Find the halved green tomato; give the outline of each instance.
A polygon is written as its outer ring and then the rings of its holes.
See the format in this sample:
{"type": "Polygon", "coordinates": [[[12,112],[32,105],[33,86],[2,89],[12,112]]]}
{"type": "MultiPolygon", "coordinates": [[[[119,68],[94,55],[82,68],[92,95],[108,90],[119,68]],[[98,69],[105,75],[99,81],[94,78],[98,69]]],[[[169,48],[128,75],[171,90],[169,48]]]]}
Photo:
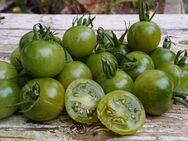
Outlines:
{"type": "Polygon", "coordinates": [[[102,97],[105,95],[102,88],[101,88],[99,84],[98,84],[92,80],[84,79],[78,79],[74,81],[68,86],[68,87],[66,91],[65,98],[65,104],[66,110],[69,116],[76,121],[81,123],[85,123],[90,124],[94,122],[98,121],[97,116],[97,111],[96,113],[97,106],[102,97]]]}
{"type": "Polygon", "coordinates": [[[133,134],[143,126],[145,119],[145,112],[143,106],[139,100],[134,95],[129,92],[121,90],[115,90],[117,91],[113,91],[104,96],[100,102],[99,103],[97,109],[97,115],[99,119],[102,123],[104,125],[109,129],[116,133],[120,134],[121,135],[126,135],[133,134]]]}

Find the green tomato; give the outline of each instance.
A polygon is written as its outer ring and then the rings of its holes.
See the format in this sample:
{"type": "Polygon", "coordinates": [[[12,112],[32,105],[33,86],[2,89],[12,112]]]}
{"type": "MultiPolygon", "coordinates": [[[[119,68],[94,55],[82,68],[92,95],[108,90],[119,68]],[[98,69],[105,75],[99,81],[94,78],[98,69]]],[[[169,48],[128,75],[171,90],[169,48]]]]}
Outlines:
{"type": "Polygon", "coordinates": [[[23,68],[21,61],[21,56],[19,48],[16,48],[16,50],[15,48],[11,54],[10,59],[11,64],[14,65],[17,71],[20,72],[23,68]]]}
{"type": "Polygon", "coordinates": [[[66,110],[69,116],[76,121],[82,123],[90,124],[98,121],[96,109],[97,109],[97,106],[102,97],[105,95],[102,88],[101,88],[99,84],[98,84],[92,80],[84,79],[78,79],[74,81],[68,86],[68,87],[66,91],[65,98],[65,104],[66,110]]]}
{"type": "Polygon", "coordinates": [[[19,47],[20,51],[21,51],[23,47],[29,44],[33,39],[34,34],[33,31],[28,31],[30,32],[25,33],[21,38],[19,42],[19,47]]]}
{"type": "Polygon", "coordinates": [[[162,64],[166,63],[170,63],[174,62],[175,58],[175,56],[176,56],[174,52],[166,48],[163,48],[159,47],[155,49],[151,52],[149,54],[153,61],[155,68],[157,68],[161,66],[162,64]]]}
{"type": "Polygon", "coordinates": [[[20,89],[17,83],[10,80],[0,80],[0,119],[5,118],[12,115],[17,109],[17,107],[13,105],[16,104],[20,101],[19,100],[20,89]]]}
{"type": "Polygon", "coordinates": [[[83,78],[88,79],[92,79],[92,74],[89,68],[83,63],[79,61],[72,61],[74,62],[70,62],[66,64],[61,72],[57,77],[57,78],[62,84],[66,89],[70,83],[77,79],[83,78]]]}
{"type": "Polygon", "coordinates": [[[16,69],[13,65],[9,63],[4,61],[0,61],[0,80],[7,79],[16,79],[18,74],[17,75],[17,70],[16,69]]]}
{"type": "Polygon", "coordinates": [[[186,68],[182,67],[180,67],[182,71],[181,77],[180,80],[180,84],[176,87],[174,91],[175,91],[175,93],[176,95],[176,92],[185,93],[185,96],[187,92],[188,94],[188,72],[186,68]]]}
{"type": "Polygon", "coordinates": [[[122,65],[122,69],[129,74],[132,78],[134,80],[141,74],[148,70],[154,69],[154,65],[152,60],[150,56],[143,52],[139,51],[135,51],[128,53],[126,57],[134,61],[130,61],[125,58],[122,62],[121,65],[122,65]],[[131,65],[130,67],[130,63],[133,63],[132,67],[131,65]]]}
{"type": "Polygon", "coordinates": [[[145,119],[145,112],[142,104],[134,95],[129,92],[120,90],[116,90],[118,91],[113,91],[104,96],[100,102],[99,103],[97,109],[97,115],[99,119],[102,123],[104,125],[109,129],[118,134],[123,135],[128,135],[136,133],[136,131],[143,127],[145,119]]]}
{"type": "Polygon", "coordinates": [[[37,121],[44,121],[51,120],[57,117],[62,111],[64,107],[64,95],[65,91],[63,85],[62,87],[61,83],[54,79],[50,78],[35,78],[37,79],[33,79],[26,84],[22,89],[21,92],[21,97],[22,101],[26,104],[22,104],[21,107],[22,111],[26,117],[27,117],[32,120],[37,121]]]}
{"type": "Polygon", "coordinates": [[[173,92],[174,86],[173,82],[168,74],[160,70],[148,70],[142,74],[136,79],[134,84],[133,87],[133,94],[139,99],[140,99],[147,113],[153,115],[161,115],[166,112],[171,108],[173,102],[172,101],[173,92]]]}
{"type": "Polygon", "coordinates": [[[180,79],[180,83],[179,87],[187,87],[188,89],[188,70],[184,68],[180,67],[182,71],[182,74],[180,79]]]}
{"type": "Polygon", "coordinates": [[[63,48],[57,43],[53,41],[48,41],[37,40],[33,41],[22,49],[21,54],[22,62],[24,69],[28,72],[33,76],[38,77],[52,77],[56,75],[61,72],[65,63],[65,54],[63,48]]]}
{"type": "Polygon", "coordinates": [[[95,32],[90,28],[82,25],[83,26],[75,26],[68,29],[65,33],[63,37],[63,45],[73,57],[79,58],[81,57],[85,57],[91,54],[97,43],[97,40],[95,32]]]}
{"type": "Polygon", "coordinates": [[[116,90],[122,90],[131,91],[133,86],[133,81],[131,77],[126,73],[124,71],[118,70],[117,71],[114,77],[113,77],[109,79],[105,77],[105,74],[101,74],[96,80],[96,82],[98,82],[100,84],[104,91],[106,93],[116,90]]]}
{"type": "Polygon", "coordinates": [[[86,64],[90,69],[92,73],[94,79],[102,73],[103,73],[103,69],[102,60],[101,60],[103,56],[109,59],[111,63],[112,62],[117,62],[117,60],[115,56],[108,52],[100,52],[102,53],[94,54],[91,55],[87,58],[86,63],[86,64]]]}
{"type": "Polygon", "coordinates": [[[129,28],[127,36],[128,44],[128,46],[131,50],[136,51],[142,51],[148,53],[153,50],[157,47],[160,41],[161,35],[160,31],[160,27],[155,23],[153,22],[143,21],[141,22],[137,22],[135,23],[129,28]]]}
{"type": "Polygon", "coordinates": [[[158,69],[163,71],[167,73],[168,75],[169,73],[169,75],[173,81],[174,83],[174,88],[178,87],[180,84],[181,79],[182,75],[182,71],[180,67],[179,66],[174,64],[175,63],[164,63],[163,65],[158,68],[158,69]]]}

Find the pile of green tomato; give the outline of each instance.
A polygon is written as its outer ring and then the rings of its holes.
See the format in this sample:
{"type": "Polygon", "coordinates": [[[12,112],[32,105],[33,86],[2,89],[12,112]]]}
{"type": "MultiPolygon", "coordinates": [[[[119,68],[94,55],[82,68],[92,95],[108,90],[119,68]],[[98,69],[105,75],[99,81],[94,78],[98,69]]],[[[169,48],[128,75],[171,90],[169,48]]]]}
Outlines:
{"type": "Polygon", "coordinates": [[[163,114],[169,110],[174,102],[188,106],[186,97],[188,91],[184,91],[188,86],[188,70],[186,62],[187,58],[187,50],[181,50],[176,53],[170,50],[171,42],[169,37],[166,37],[162,47],[158,47],[161,37],[160,27],[155,23],[151,21],[152,18],[147,13],[146,3],[140,0],[140,21],[135,23],[125,30],[121,37],[117,38],[116,34],[112,31],[108,31],[99,26],[97,33],[92,29],[93,25],[92,22],[94,18],[84,16],[75,18],[71,27],[65,31],[62,40],[48,27],[38,24],[34,25],[33,30],[23,35],[20,40],[19,45],[11,54],[10,63],[4,61],[0,61],[0,120],[10,116],[18,110],[28,118],[34,121],[47,121],[56,118],[65,110],[70,117],[77,122],[85,124],[92,124],[99,121],[110,130],[121,135],[129,135],[134,133],[143,127],[145,119],[145,113],[158,116],[163,114]],[[127,41],[125,41],[124,37],[127,37],[127,41]]]}

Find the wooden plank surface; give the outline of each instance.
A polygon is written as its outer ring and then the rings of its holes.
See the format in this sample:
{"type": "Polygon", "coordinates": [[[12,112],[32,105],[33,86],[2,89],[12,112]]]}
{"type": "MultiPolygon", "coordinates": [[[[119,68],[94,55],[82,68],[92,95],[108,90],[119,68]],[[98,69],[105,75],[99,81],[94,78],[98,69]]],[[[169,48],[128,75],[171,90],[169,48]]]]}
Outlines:
{"type": "MultiPolygon", "coordinates": [[[[165,140],[174,141],[181,140],[188,141],[188,110],[182,106],[177,105],[173,105],[173,108],[167,113],[161,116],[155,117],[148,116],[144,127],[135,134],[130,136],[120,136],[111,132],[99,123],[89,126],[81,124],[76,123],[73,121],[64,113],[54,120],[42,123],[34,123],[30,121],[21,115],[17,114],[11,117],[6,119],[0,120],[0,141],[13,141],[29,141],[33,140],[42,141],[44,140],[55,141],[84,140],[89,141],[107,140],[112,141],[112,140],[129,141],[142,140],[155,141],[153,140],[167,141],[165,140]]],[[[55,30],[59,33],[59,37],[62,37],[66,29],[71,26],[72,19],[77,15],[40,15],[14,14],[1,14],[1,16],[5,16],[5,19],[1,21],[0,28],[0,56],[3,60],[7,59],[14,48],[18,47],[19,40],[22,35],[32,29],[33,25],[39,22],[46,25],[50,25],[55,30]]],[[[166,34],[172,36],[172,40],[175,44],[173,50],[182,49],[188,49],[188,15],[157,15],[153,20],[161,27],[162,33],[162,40],[166,34]]],[[[138,16],[134,15],[96,15],[96,19],[94,23],[94,30],[101,26],[106,29],[115,31],[119,37],[122,32],[123,34],[124,25],[124,21],[131,24],[138,20],[138,16]]]]}

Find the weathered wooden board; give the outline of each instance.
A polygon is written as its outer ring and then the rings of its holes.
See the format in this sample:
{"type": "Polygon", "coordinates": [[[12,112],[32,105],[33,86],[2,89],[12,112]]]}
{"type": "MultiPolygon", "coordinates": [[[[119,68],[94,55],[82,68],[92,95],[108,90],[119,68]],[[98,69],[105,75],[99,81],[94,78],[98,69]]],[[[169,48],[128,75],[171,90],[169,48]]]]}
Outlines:
{"type": "MultiPolygon", "coordinates": [[[[55,141],[84,140],[88,141],[109,140],[109,141],[116,140],[125,141],[145,140],[152,141],[157,140],[164,141],[168,140],[171,141],[175,141],[179,140],[188,141],[188,110],[182,106],[177,105],[173,105],[173,108],[167,113],[161,116],[155,117],[148,116],[144,127],[135,134],[130,136],[120,136],[109,131],[103,126],[99,122],[93,125],[87,126],[88,125],[79,124],[74,122],[64,113],[54,120],[42,123],[34,123],[27,119],[22,115],[17,114],[11,117],[6,119],[0,120],[0,141],[32,141],[30,140],[44,141],[48,140],[51,141],[55,141]]],[[[1,59],[8,59],[10,54],[18,45],[20,37],[25,33],[32,29],[33,24],[40,23],[47,25],[49,25],[58,32],[61,38],[66,29],[71,26],[72,20],[76,15],[38,15],[16,14],[1,14],[1,16],[5,16],[5,19],[1,21],[0,28],[0,55],[1,59]]],[[[174,45],[174,50],[181,49],[188,49],[188,15],[156,15],[154,21],[159,24],[162,30],[162,40],[166,34],[172,36],[172,40],[177,45],[174,45]]],[[[112,30],[116,32],[120,36],[124,29],[124,21],[131,24],[138,20],[138,16],[134,15],[96,15],[96,19],[94,23],[94,30],[101,26],[105,29],[112,30]]]]}

